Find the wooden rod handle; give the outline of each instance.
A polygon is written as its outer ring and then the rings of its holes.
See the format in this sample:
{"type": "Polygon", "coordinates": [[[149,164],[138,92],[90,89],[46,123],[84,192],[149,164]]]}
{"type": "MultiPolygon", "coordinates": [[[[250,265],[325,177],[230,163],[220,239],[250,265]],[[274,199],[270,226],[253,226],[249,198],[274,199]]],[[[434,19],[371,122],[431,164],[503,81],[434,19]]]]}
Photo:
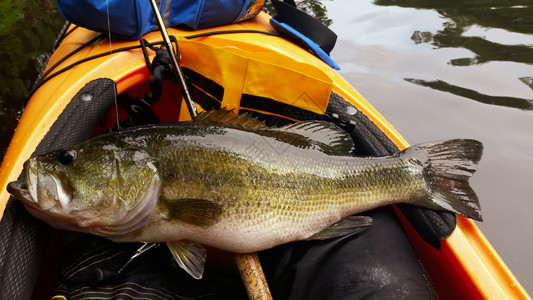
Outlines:
{"type": "Polygon", "coordinates": [[[272,297],[269,288],[258,257],[256,253],[248,253],[244,254],[236,254],[236,261],[239,272],[245,286],[249,299],[254,300],[272,300],[272,297]]]}

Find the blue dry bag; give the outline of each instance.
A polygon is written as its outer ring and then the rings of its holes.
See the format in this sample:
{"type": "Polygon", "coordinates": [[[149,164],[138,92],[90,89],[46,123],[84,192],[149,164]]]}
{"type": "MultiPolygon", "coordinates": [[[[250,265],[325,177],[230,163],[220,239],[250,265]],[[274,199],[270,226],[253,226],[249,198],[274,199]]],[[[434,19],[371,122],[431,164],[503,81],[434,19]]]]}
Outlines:
{"type": "MultiPolygon", "coordinates": [[[[109,33],[115,37],[131,40],[139,39],[143,34],[159,29],[154,19],[154,14],[149,0],[58,0],[58,8],[62,15],[69,21],[75,24],[95,31],[109,33]]],[[[194,30],[239,22],[253,17],[259,13],[266,0],[156,0],[165,24],[170,27],[185,26],[194,30]]]]}

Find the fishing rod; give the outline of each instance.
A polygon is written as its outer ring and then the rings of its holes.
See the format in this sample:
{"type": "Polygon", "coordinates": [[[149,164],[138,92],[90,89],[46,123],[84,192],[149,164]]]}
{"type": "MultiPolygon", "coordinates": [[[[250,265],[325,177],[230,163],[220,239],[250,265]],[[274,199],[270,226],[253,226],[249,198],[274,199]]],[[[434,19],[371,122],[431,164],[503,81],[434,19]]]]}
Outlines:
{"type": "Polygon", "coordinates": [[[151,5],[155,16],[159,26],[160,31],[162,35],[168,53],[170,58],[173,69],[174,74],[178,80],[180,85],[183,92],[183,96],[189,112],[192,118],[196,117],[198,113],[195,105],[190,95],[185,76],[181,67],[178,60],[177,55],[179,55],[179,51],[178,46],[176,41],[176,53],[170,39],[165,26],[158,7],[155,0],[150,0],[151,5]]]}

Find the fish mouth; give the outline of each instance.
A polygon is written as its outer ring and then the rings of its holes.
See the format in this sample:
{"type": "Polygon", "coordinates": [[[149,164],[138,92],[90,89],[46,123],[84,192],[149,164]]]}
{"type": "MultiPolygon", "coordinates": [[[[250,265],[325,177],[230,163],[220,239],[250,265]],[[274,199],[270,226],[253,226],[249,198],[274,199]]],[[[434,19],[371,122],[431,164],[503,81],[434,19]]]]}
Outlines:
{"type": "Polygon", "coordinates": [[[16,198],[20,200],[29,205],[35,206],[34,205],[38,203],[37,202],[33,200],[33,198],[30,193],[27,187],[26,182],[22,181],[18,181],[10,182],[7,186],[6,190],[16,198]]]}
{"type": "Polygon", "coordinates": [[[68,187],[56,176],[54,174],[39,166],[39,163],[34,157],[25,163],[24,168],[24,179],[8,183],[7,189],[14,197],[22,201],[26,204],[35,208],[43,210],[49,210],[57,206],[57,203],[63,209],[68,209],[68,206],[71,200],[71,194],[68,187]]]}
{"type": "Polygon", "coordinates": [[[67,191],[68,186],[63,185],[57,176],[43,169],[38,169],[39,164],[33,159],[31,159],[24,164],[24,178],[8,183],[6,189],[11,195],[21,201],[30,214],[39,219],[46,222],[55,228],[64,230],[85,231],[75,221],[76,213],[68,209],[68,204],[72,196],[67,191]],[[46,192],[38,190],[43,187],[43,182],[48,187],[46,192]]]}
{"type": "Polygon", "coordinates": [[[35,170],[36,163],[35,159],[31,159],[24,163],[24,174],[23,178],[8,184],[6,190],[16,198],[31,206],[36,206],[38,203],[37,197],[36,186],[32,188],[30,187],[32,182],[35,183],[37,182],[36,172],[30,170],[35,170]]]}
{"type": "Polygon", "coordinates": [[[36,202],[31,194],[25,181],[18,180],[20,181],[10,182],[7,186],[7,191],[13,195],[16,198],[22,201],[28,212],[35,217],[44,221],[48,223],[54,227],[59,229],[70,230],[75,230],[80,231],[79,227],[74,224],[57,221],[54,217],[47,214],[48,213],[43,212],[38,202],[36,202]]]}
{"type": "Polygon", "coordinates": [[[8,184],[6,189],[13,196],[19,200],[23,201],[24,203],[33,207],[39,208],[39,204],[37,190],[37,185],[38,179],[36,169],[37,164],[36,160],[32,158],[24,163],[23,172],[23,178],[8,184]]]}

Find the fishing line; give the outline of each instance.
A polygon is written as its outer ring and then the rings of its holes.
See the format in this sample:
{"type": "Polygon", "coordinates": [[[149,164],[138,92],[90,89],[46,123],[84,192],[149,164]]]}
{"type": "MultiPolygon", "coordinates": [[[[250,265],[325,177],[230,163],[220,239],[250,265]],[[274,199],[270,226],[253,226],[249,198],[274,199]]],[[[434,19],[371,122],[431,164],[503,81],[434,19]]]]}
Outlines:
{"type": "MultiPolygon", "coordinates": [[[[111,35],[110,26],[111,28],[110,21],[109,6],[109,2],[110,1],[106,0],[107,26],[108,30],[109,50],[109,54],[113,54],[112,42],[111,35]]],[[[119,109],[117,97],[117,93],[116,84],[113,86],[114,92],[115,112],[116,119],[116,123],[117,131],[120,131],[119,114],[119,109]]],[[[112,63],[111,65],[111,72],[113,79],[114,77],[114,68],[112,63]]]]}

